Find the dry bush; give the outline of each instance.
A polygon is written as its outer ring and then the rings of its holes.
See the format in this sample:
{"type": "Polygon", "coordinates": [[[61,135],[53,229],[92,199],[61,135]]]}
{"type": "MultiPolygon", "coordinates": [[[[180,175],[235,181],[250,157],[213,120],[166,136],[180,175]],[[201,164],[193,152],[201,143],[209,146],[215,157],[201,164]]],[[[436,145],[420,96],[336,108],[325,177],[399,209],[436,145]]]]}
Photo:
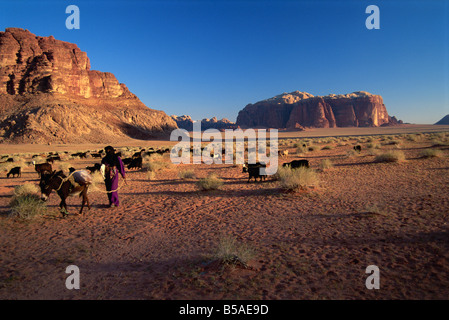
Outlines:
{"type": "Polygon", "coordinates": [[[375,157],[375,161],[378,162],[400,162],[405,161],[405,154],[401,151],[396,150],[392,150],[384,153],[379,154],[375,157]]]}
{"type": "Polygon", "coordinates": [[[372,149],[379,149],[381,148],[379,144],[375,143],[368,143],[367,146],[367,148],[372,149]]]}
{"type": "Polygon", "coordinates": [[[220,188],[223,184],[223,181],[214,174],[210,174],[205,178],[199,179],[197,183],[197,187],[198,186],[200,190],[216,190],[220,188]]]}
{"type": "Polygon", "coordinates": [[[10,217],[15,217],[23,219],[30,219],[43,214],[46,213],[47,208],[45,202],[41,201],[39,194],[40,190],[36,185],[29,183],[23,184],[25,185],[16,186],[14,190],[14,194],[10,202],[11,210],[9,214],[10,217]]]}
{"type": "Polygon", "coordinates": [[[283,190],[290,191],[305,190],[310,187],[315,187],[319,185],[319,180],[315,171],[311,169],[303,167],[292,169],[285,167],[279,167],[277,172],[275,176],[276,180],[278,180],[280,185],[283,190]]]}
{"type": "Polygon", "coordinates": [[[302,145],[301,145],[297,147],[296,150],[296,154],[303,154],[307,152],[308,151],[307,147],[305,147],[302,145]]]}
{"type": "Polygon", "coordinates": [[[194,170],[182,170],[178,172],[178,175],[180,179],[192,179],[196,178],[196,176],[194,170]]]}
{"type": "Polygon", "coordinates": [[[234,237],[226,236],[221,238],[215,253],[214,254],[214,258],[221,262],[222,264],[235,266],[240,264],[244,267],[248,267],[248,262],[255,257],[255,250],[246,244],[242,244],[238,243],[234,237]]]}
{"type": "Polygon", "coordinates": [[[323,159],[320,163],[320,169],[323,170],[329,169],[333,167],[333,164],[331,160],[329,159],[323,159]]]}
{"type": "Polygon", "coordinates": [[[424,149],[419,153],[420,157],[427,158],[437,157],[441,157],[443,156],[443,152],[441,150],[437,149],[424,149]]]}

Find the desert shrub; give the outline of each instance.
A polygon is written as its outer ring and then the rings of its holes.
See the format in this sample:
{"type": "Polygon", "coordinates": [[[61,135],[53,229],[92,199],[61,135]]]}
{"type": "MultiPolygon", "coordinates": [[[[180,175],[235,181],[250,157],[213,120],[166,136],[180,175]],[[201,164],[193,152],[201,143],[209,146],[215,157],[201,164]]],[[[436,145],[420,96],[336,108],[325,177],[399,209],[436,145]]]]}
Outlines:
{"type": "Polygon", "coordinates": [[[255,257],[255,250],[246,244],[242,244],[238,243],[234,237],[227,236],[220,239],[218,246],[214,254],[214,258],[226,265],[236,265],[240,264],[245,267],[247,267],[249,261],[255,257]]]}
{"type": "Polygon", "coordinates": [[[305,190],[309,187],[317,186],[319,181],[315,171],[311,169],[303,167],[293,169],[284,167],[279,167],[275,177],[279,182],[281,188],[287,191],[305,190]]]}
{"type": "Polygon", "coordinates": [[[325,170],[333,167],[333,164],[331,160],[327,159],[323,159],[320,163],[320,169],[325,170]]]}
{"type": "Polygon", "coordinates": [[[403,152],[401,151],[396,150],[392,150],[384,153],[378,154],[375,159],[376,162],[400,162],[405,160],[405,156],[403,152]]]}
{"type": "Polygon", "coordinates": [[[334,147],[330,145],[325,145],[327,146],[324,146],[320,149],[323,150],[330,150],[334,148],[334,147]]]}
{"type": "Polygon", "coordinates": [[[30,219],[37,216],[42,215],[46,212],[47,208],[45,202],[41,201],[39,194],[39,188],[35,185],[30,183],[26,183],[26,184],[15,187],[13,196],[10,203],[11,210],[9,214],[10,217],[15,217],[23,219],[30,219]]]}
{"type": "Polygon", "coordinates": [[[424,149],[418,154],[422,157],[425,158],[438,157],[442,157],[443,154],[441,150],[437,149],[424,149]]]}
{"type": "Polygon", "coordinates": [[[16,166],[16,165],[10,162],[2,162],[4,163],[0,163],[0,171],[9,172],[12,168],[16,166]]]}
{"type": "Polygon", "coordinates": [[[447,146],[449,143],[444,141],[440,139],[432,139],[431,142],[434,147],[436,147],[447,146]]]}
{"type": "Polygon", "coordinates": [[[183,170],[178,172],[178,175],[180,179],[194,179],[196,177],[195,174],[194,170],[183,170]]]}
{"type": "Polygon", "coordinates": [[[367,146],[367,148],[372,149],[379,149],[381,148],[379,144],[375,143],[368,143],[367,146]]]}
{"type": "Polygon", "coordinates": [[[382,144],[387,145],[396,145],[396,146],[400,145],[401,142],[398,140],[392,140],[388,141],[382,144]]]}
{"type": "Polygon", "coordinates": [[[215,174],[210,174],[205,178],[199,179],[197,183],[197,185],[200,189],[201,190],[216,190],[220,188],[223,184],[223,183],[222,179],[218,178],[215,174]]]}
{"type": "Polygon", "coordinates": [[[308,151],[307,147],[305,147],[302,145],[300,145],[300,146],[296,148],[296,154],[303,154],[307,152],[308,151]]]}
{"type": "Polygon", "coordinates": [[[154,171],[154,172],[172,168],[172,163],[168,161],[155,160],[151,160],[149,161],[144,161],[142,165],[142,169],[145,171],[154,171]]]}
{"type": "Polygon", "coordinates": [[[153,172],[157,171],[162,170],[164,165],[163,164],[161,161],[151,161],[147,162],[144,162],[142,165],[142,169],[146,171],[153,171],[153,172]]]}

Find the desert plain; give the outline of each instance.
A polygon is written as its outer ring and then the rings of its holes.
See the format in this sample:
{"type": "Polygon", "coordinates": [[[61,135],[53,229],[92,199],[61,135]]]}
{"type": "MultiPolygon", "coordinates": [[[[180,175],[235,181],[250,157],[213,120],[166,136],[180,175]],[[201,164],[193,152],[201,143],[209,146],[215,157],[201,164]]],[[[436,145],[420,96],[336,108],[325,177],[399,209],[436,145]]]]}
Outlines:
{"type": "MultiPolygon", "coordinates": [[[[247,182],[248,176],[239,165],[225,164],[171,164],[168,154],[144,159],[159,165],[127,170],[127,183],[120,182],[120,207],[110,209],[101,181],[89,193],[91,208],[77,216],[82,201],[77,197],[68,198],[68,216],[63,218],[59,211],[59,197],[55,192],[50,196],[45,214],[26,219],[11,217],[11,199],[16,185],[39,184],[39,177],[31,164],[24,168],[21,177],[7,178],[4,169],[0,174],[0,299],[134,299],[187,299],[310,300],[331,299],[447,299],[449,292],[449,126],[403,126],[392,128],[315,129],[308,132],[279,132],[279,147],[289,154],[279,158],[280,164],[296,159],[307,159],[316,175],[315,186],[287,192],[273,176],[261,182],[247,182]],[[68,275],[65,271],[70,264],[80,269],[80,290],[68,290],[65,285],[68,275]],[[220,178],[223,184],[217,190],[200,190],[196,182],[211,173],[220,178]],[[366,288],[366,267],[376,265],[380,271],[380,289],[366,288]],[[381,155],[392,151],[400,152],[405,158],[390,162],[380,161],[381,155]],[[223,260],[222,252],[226,248],[234,253],[234,259],[223,260]],[[360,154],[352,148],[361,145],[360,154]]],[[[32,155],[68,151],[66,158],[54,163],[54,167],[82,169],[95,163],[100,159],[69,157],[72,152],[103,149],[106,145],[0,145],[0,152],[28,164],[32,155]]],[[[141,148],[173,146],[174,142],[129,140],[115,143],[116,148],[129,154],[141,148]]]]}

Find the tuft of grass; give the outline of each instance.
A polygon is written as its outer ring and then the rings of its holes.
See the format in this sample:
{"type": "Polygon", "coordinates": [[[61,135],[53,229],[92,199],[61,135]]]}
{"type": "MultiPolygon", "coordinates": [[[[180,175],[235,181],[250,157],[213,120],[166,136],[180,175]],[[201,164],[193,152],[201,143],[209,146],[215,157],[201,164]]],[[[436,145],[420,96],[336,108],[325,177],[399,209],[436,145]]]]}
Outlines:
{"type": "Polygon", "coordinates": [[[310,187],[318,186],[319,180],[315,171],[311,169],[303,167],[293,169],[284,167],[279,167],[275,177],[279,182],[281,188],[287,191],[292,191],[305,190],[310,187]]]}
{"type": "Polygon", "coordinates": [[[182,170],[178,172],[178,175],[180,179],[194,179],[196,176],[194,170],[182,170]]]}
{"type": "Polygon", "coordinates": [[[223,181],[214,174],[210,174],[205,178],[199,179],[197,183],[197,187],[198,186],[200,190],[216,190],[220,188],[223,184],[223,181]]]}
{"type": "Polygon", "coordinates": [[[392,150],[384,153],[378,154],[375,158],[375,162],[400,162],[405,161],[405,154],[401,151],[396,150],[392,150]]]}
{"type": "Polygon", "coordinates": [[[329,169],[333,167],[333,164],[331,160],[329,159],[323,159],[320,163],[320,169],[323,170],[329,169]]]}
{"type": "Polygon", "coordinates": [[[369,143],[368,145],[367,143],[367,148],[372,149],[379,149],[381,148],[379,144],[375,143],[369,143]]]}
{"type": "Polygon", "coordinates": [[[441,150],[437,149],[425,149],[421,151],[419,155],[424,158],[441,157],[443,156],[443,152],[441,150]]]}
{"type": "Polygon", "coordinates": [[[214,255],[214,258],[221,262],[222,264],[235,266],[240,264],[244,267],[248,267],[248,262],[255,257],[255,250],[246,244],[238,243],[234,237],[226,236],[220,239],[218,246],[214,255]]]}
{"type": "Polygon", "coordinates": [[[36,185],[29,183],[15,187],[13,196],[10,203],[11,210],[9,214],[10,217],[16,217],[22,219],[31,219],[37,216],[42,215],[46,213],[47,209],[45,202],[41,201],[39,194],[39,189],[36,185]]]}

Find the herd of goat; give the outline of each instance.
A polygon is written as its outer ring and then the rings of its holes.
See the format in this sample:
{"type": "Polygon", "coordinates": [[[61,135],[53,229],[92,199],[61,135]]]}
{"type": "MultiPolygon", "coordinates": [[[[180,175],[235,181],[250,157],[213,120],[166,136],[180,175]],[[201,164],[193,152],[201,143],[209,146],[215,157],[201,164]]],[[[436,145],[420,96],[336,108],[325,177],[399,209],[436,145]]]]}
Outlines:
{"type": "MultiPolygon", "coordinates": [[[[138,152],[134,153],[131,157],[127,157],[122,159],[124,165],[129,169],[142,169],[143,156],[150,156],[153,154],[161,154],[170,153],[170,148],[159,149],[149,148],[148,150],[142,149],[138,152]]],[[[267,166],[265,164],[257,162],[258,163],[252,164],[244,163],[242,172],[248,173],[248,182],[252,179],[261,181],[266,179],[266,176],[261,169],[267,166]]],[[[35,161],[31,161],[40,177],[45,172],[49,173],[52,172],[52,164],[55,161],[61,161],[60,156],[56,153],[49,153],[45,163],[36,164],[35,161]]],[[[105,155],[103,150],[99,150],[98,152],[80,152],[71,154],[72,157],[85,158],[91,157],[94,158],[101,158],[105,155]]],[[[309,161],[304,159],[299,160],[295,160],[283,164],[283,167],[287,167],[294,169],[301,167],[309,168],[309,161]]],[[[11,177],[21,177],[21,167],[17,166],[12,168],[7,174],[7,178],[11,177]]],[[[92,173],[99,171],[101,166],[99,162],[85,168],[92,173]]],[[[279,151],[279,156],[284,156],[288,155],[287,150],[279,151]]],[[[354,148],[357,152],[361,151],[360,145],[354,146],[354,148]]],[[[14,162],[13,158],[9,158],[4,162],[14,162]]],[[[69,168],[70,173],[76,170],[73,168],[69,168]]],[[[121,156],[121,152],[117,152],[117,155],[121,156]]],[[[33,158],[39,157],[36,154],[33,158]]]]}

